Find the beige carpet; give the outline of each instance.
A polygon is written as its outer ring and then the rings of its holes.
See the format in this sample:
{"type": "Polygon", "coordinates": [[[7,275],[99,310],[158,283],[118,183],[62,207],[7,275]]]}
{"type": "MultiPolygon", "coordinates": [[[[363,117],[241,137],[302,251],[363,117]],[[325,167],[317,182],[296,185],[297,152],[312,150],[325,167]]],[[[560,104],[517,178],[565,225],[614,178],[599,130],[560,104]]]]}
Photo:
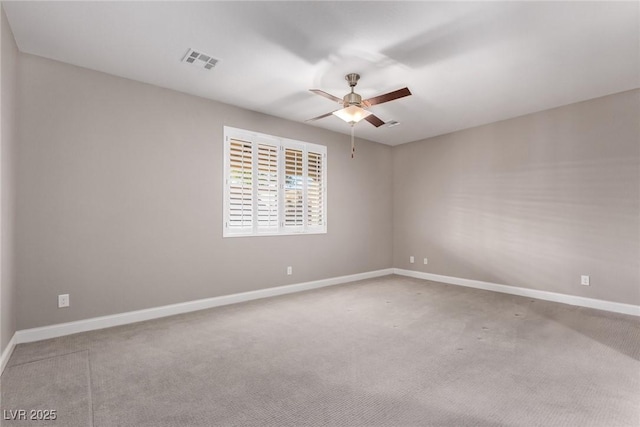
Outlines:
{"type": "Polygon", "coordinates": [[[640,322],[639,318],[396,276],[387,277],[202,311],[194,313],[17,346],[0,381],[3,410],[56,409],[58,418],[55,422],[4,421],[3,426],[334,426],[640,426],[640,322]]]}

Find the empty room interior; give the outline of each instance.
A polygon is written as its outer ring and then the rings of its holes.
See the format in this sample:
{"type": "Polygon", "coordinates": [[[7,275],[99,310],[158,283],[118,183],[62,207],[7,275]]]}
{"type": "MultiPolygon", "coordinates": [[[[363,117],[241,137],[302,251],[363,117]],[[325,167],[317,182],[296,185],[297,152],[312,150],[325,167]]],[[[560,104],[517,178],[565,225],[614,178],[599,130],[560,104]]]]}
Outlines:
{"type": "Polygon", "coordinates": [[[443,2],[361,1],[114,2],[1,1],[0,426],[640,426],[640,4],[636,2],[443,2]]]}

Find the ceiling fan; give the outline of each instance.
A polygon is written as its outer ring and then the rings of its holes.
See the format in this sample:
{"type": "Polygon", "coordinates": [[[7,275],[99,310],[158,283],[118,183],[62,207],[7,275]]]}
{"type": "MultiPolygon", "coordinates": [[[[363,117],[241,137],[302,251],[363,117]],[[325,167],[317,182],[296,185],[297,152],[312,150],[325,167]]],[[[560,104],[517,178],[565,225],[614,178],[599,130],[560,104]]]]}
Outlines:
{"type": "Polygon", "coordinates": [[[305,121],[313,121],[333,115],[337,116],[353,126],[363,119],[377,127],[386,123],[366,109],[374,105],[380,104],[411,95],[411,93],[407,87],[368,99],[363,100],[361,96],[353,91],[360,77],[358,73],[351,73],[344,76],[351,88],[351,92],[345,95],[342,99],[318,89],[310,89],[311,92],[341,104],[343,108],[313,118],[305,121]]]}

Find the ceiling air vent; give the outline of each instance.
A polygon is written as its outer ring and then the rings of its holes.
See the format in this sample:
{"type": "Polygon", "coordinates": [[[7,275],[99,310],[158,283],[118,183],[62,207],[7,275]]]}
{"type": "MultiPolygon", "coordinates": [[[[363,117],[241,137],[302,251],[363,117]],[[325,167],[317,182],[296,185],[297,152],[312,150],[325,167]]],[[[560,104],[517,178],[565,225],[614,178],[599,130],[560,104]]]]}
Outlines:
{"type": "Polygon", "coordinates": [[[210,70],[216,66],[218,60],[204,53],[189,49],[182,61],[196,66],[205,69],[210,70]]]}

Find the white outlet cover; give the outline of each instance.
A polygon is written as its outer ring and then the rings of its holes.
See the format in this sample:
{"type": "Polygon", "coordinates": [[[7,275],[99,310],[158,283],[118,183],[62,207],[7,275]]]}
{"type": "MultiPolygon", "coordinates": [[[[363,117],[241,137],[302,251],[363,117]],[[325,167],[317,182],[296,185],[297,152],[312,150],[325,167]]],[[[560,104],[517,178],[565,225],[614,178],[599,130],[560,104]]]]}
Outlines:
{"type": "Polygon", "coordinates": [[[582,275],[581,278],[581,285],[588,286],[590,286],[590,276],[586,275],[582,275]]]}
{"type": "Polygon", "coordinates": [[[292,268],[293,267],[289,266],[287,268],[287,275],[292,275],[292,268]]]}
{"type": "Polygon", "coordinates": [[[58,295],[58,308],[60,308],[69,307],[70,303],[69,294],[60,294],[62,295],[58,295]]]}
{"type": "Polygon", "coordinates": [[[410,263],[414,263],[415,261],[414,256],[410,256],[410,263]]]}
{"type": "Polygon", "coordinates": [[[428,264],[428,258],[424,258],[423,261],[423,262],[425,265],[428,264]]]}

